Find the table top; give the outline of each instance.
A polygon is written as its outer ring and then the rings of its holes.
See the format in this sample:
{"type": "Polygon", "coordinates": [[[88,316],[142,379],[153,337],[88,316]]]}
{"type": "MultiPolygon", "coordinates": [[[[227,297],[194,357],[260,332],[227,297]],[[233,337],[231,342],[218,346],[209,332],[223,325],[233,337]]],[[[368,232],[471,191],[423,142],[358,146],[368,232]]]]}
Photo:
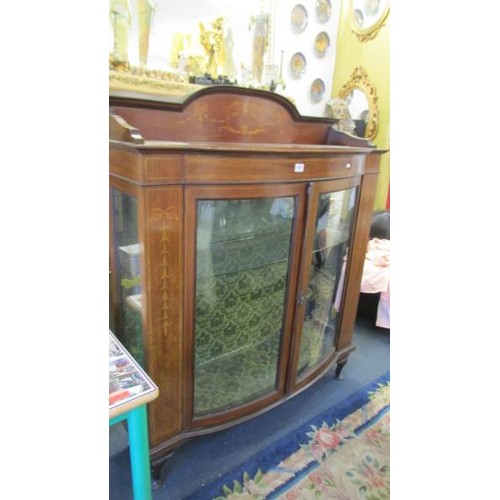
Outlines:
{"type": "Polygon", "coordinates": [[[146,373],[128,352],[111,331],[109,331],[109,417],[110,419],[151,401],[157,398],[159,393],[158,388],[146,373]]]}

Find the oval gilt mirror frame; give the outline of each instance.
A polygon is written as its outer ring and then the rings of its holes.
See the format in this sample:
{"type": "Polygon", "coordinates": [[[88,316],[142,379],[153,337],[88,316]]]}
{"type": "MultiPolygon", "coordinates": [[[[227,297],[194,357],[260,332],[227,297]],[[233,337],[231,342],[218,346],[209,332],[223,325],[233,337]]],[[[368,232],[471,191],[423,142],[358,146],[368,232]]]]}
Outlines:
{"type": "Polygon", "coordinates": [[[365,42],[376,37],[378,33],[386,21],[390,11],[389,0],[350,0],[350,5],[349,9],[352,27],[352,30],[361,42],[365,42]]]}
{"type": "Polygon", "coordinates": [[[379,123],[378,99],[375,87],[369,80],[366,70],[362,67],[357,67],[353,72],[350,79],[339,91],[339,97],[348,103],[347,106],[350,111],[350,102],[357,89],[366,95],[368,106],[368,113],[361,113],[362,116],[351,116],[354,120],[358,120],[368,114],[364,136],[362,137],[373,140],[378,133],[379,123]]]}

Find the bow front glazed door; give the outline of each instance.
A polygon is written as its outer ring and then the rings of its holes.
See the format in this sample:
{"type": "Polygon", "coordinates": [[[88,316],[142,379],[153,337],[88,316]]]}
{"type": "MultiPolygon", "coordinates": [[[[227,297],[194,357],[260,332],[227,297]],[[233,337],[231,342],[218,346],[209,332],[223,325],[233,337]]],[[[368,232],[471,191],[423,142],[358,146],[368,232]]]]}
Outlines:
{"type": "Polygon", "coordinates": [[[318,376],[318,372],[329,368],[340,347],[338,340],[344,291],[344,281],[352,236],[357,204],[359,179],[353,178],[338,181],[311,183],[309,197],[307,227],[299,281],[298,299],[294,319],[294,354],[290,367],[289,384],[292,392],[305,385],[318,376]]]}
{"type": "Polygon", "coordinates": [[[302,185],[245,187],[237,186],[207,187],[191,187],[186,189],[186,222],[188,247],[186,257],[187,288],[187,326],[189,343],[185,392],[190,398],[187,405],[191,408],[191,420],[199,424],[200,419],[211,423],[226,420],[228,411],[237,415],[249,413],[282,397],[285,389],[285,377],[290,349],[291,319],[287,312],[292,309],[296,290],[294,264],[298,257],[306,186],[302,185]]]}

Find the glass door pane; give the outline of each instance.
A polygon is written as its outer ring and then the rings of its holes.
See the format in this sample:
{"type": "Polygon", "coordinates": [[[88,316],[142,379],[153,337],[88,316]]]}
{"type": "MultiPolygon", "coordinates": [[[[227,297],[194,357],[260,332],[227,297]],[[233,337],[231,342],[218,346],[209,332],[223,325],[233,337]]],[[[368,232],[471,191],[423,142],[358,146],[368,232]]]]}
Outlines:
{"type": "Polygon", "coordinates": [[[308,283],[303,299],[305,303],[305,319],[303,324],[298,368],[298,376],[300,377],[312,371],[334,352],[338,313],[342,294],[341,277],[343,264],[346,260],[356,200],[356,187],[341,191],[323,193],[319,195],[318,209],[315,218],[315,231],[312,252],[309,258],[310,266],[308,283]]]}
{"type": "Polygon", "coordinates": [[[112,194],[113,222],[116,270],[117,276],[115,277],[118,291],[119,312],[118,323],[113,330],[119,339],[134,358],[144,367],[144,356],[142,338],[142,325],[141,280],[139,251],[137,199],[129,194],[113,189],[112,194]]]}
{"type": "Polygon", "coordinates": [[[295,196],[286,197],[222,200],[197,200],[196,274],[195,293],[195,321],[194,416],[198,417],[244,404],[276,390],[281,340],[283,332],[284,313],[295,210],[295,196]]]}

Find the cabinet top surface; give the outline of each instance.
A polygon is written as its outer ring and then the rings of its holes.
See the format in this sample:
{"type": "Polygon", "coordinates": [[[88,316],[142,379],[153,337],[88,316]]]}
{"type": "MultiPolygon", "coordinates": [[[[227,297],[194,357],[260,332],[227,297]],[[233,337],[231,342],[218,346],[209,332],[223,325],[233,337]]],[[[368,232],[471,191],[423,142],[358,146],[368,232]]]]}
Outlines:
{"type": "Polygon", "coordinates": [[[255,143],[201,142],[193,142],[158,140],[146,140],[142,143],[131,143],[126,141],[110,140],[110,147],[118,149],[123,149],[140,153],[147,154],[175,152],[204,153],[223,153],[266,154],[274,155],[287,154],[324,154],[328,155],[335,154],[365,154],[383,151],[371,148],[342,145],[314,144],[266,143],[255,143]]]}

